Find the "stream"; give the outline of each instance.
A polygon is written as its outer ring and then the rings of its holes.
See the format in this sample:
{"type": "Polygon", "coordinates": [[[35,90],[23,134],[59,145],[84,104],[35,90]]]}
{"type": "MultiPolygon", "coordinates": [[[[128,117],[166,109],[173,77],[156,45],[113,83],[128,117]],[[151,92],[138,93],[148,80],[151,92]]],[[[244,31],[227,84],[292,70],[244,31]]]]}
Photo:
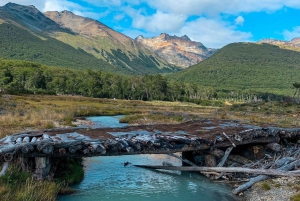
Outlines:
{"type": "MultiPolygon", "coordinates": [[[[181,161],[168,155],[156,155],[109,156],[92,157],[84,159],[85,173],[85,177],[83,181],[71,187],[77,191],[71,195],[59,196],[57,200],[62,201],[81,201],[85,200],[94,201],[121,201],[125,200],[136,201],[160,201],[164,200],[179,201],[227,201],[238,200],[231,192],[231,188],[224,184],[211,182],[210,180],[196,172],[188,172],[157,170],[150,170],[136,167],[131,164],[146,165],[144,164],[161,165],[163,161],[171,162],[174,165],[181,165],[181,161]],[[124,167],[124,162],[132,163],[124,167]]],[[[95,123],[93,127],[120,127],[128,125],[126,124],[119,124],[119,119],[123,116],[105,117],[92,117],[87,118],[95,123]]]]}

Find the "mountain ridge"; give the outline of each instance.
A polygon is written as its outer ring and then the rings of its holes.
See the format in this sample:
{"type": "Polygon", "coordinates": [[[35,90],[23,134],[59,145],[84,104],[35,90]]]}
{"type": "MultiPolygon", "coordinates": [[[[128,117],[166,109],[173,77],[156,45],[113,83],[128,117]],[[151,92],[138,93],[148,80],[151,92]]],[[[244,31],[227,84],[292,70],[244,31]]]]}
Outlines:
{"type": "Polygon", "coordinates": [[[153,51],[163,58],[169,63],[178,65],[182,68],[187,68],[198,63],[211,56],[216,50],[212,49],[206,48],[202,43],[193,41],[186,35],[180,37],[176,36],[172,36],[165,33],[163,33],[158,36],[150,38],[145,38],[142,36],[138,36],[135,40],[144,45],[149,49],[153,51]]]}
{"type": "Polygon", "coordinates": [[[257,42],[258,44],[265,43],[272,44],[280,47],[284,49],[294,50],[295,51],[299,51],[300,53],[300,37],[296,37],[289,41],[280,40],[276,39],[266,38],[268,39],[263,39],[257,42]]]}
{"type": "MultiPolygon", "coordinates": [[[[144,47],[142,47],[132,39],[122,34],[117,32],[103,24],[95,20],[78,16],[69,11],[61,12],[61,14],[70,18],[80,19],[82,20],[73,24],[81,26],[83,21],[90,22],[78,29],[71,26],[63,26],[46,16],[33,6],[24,6],[12,3],[9,3],[4,6],[0,7],[0,24],[3,29],[9,29],[7,24],[15,31],[13,36],[9,39],[5,33],[2,37],[2,41],[9,46],[4,51],[0,52],[0,56],[7,59],[27,59],[48,65],[54,65],[45,59],[47,57],[45,52],[49,52],[51,50],[46,50],[48,45],[46,45],[41,41],[37,40],[28,35],[35,36],[43,40],[47,40],[56,44],[51,46],[61,49],[63,52],[71,49],[65,45],[75,48],[71,52],[75,54],[84,53],[79,57],[92,60],[97,65],[91,68],[102,70],[130,74],[144,74],[165,73],[180,70],[174,65],[168,64],[166,61],[144,47]],[[19,38],[18,31],[26,30],[25,35],[32,40],[22,41],[23,47],[13,41],[19,41],[17,34],[19,38]],[[31,47],[30,51],[32,55],[27,54],[26,58],[20,50],[25,47],[31,47]],[[39,60],[35,55],[45,58],[39,60]],[[13,38],[11,44],[7,41],[13,38]],[[95,35],[89,33],[95,31],[95,35]],[[87,32],[80,32],[87,29],[87,32]],[[17,50],[17,55],[13,49],[17,50]],[[44,51],[44,55],[39,53],[44,51]],[[100,66],[106,66],[104,69],[100,66]]],[[[64,57],[68,62],[63,63],[69,63],[80,68],[84,68],[84,65],[77,65],[70,59],[64,57]]],[[[55,65],[59,66],[58,61],[63,59],[53,59],[56,60],[55,65]]],[[[55,54],[50,54],[53,56],[63,57],[61,52],[61,55],[55,54]]]]}

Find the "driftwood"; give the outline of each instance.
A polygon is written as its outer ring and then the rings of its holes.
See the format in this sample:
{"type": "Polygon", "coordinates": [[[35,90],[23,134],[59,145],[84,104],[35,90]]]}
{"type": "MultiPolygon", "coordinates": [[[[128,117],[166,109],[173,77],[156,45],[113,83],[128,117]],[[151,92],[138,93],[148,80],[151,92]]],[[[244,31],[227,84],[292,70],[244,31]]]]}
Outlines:
{"type": "Polygon", "coordinates": [[[224,132],[222,134],[231,142],[233,147],[236,147],[235,143],[234,143],[228,135],[224,132]]]}
{"type": "MultiPolygon", "coordinates": [[[[183,171],[191,171],[208,172],[233,173],[237,173],[258,174],[268,175],[275,176],[280,176],[291,177],[300,176],[298,172],[293,173],[293,172],[283,169],[276,170],[274,169],[252,169],[248,168],[232,167],[204,167],[184,166],[161,166],[141,165],[136,165],[134,166],[139,167],[153,169],[176,170],[183,171]]],[[[300,166],[300,161],[299,164],[300,166]]]]}
{"type": "MultiPolygon", "coordinates": [[[[259,175],[259,176],[252,178],[246,183],[233,190],[233,194],[239,194],[239,193],[244,191],[249,188],[256,183],[260,181],[262,181],[270,178],[269,176],[265,175],[259,175]]],[[[278,166],[283,165],[285,166],[283,166],[279,167],[276,171],[287,171],[291,170],[295,167],[299,166],[300,164],[300,160],[295,161],[289,164],[285,165],[284,164],[290,161],[292,159],[290,157],[284,158],[283,158],[276,162],[278,166]]],[[[300,176],[300,174],[296,172],[297,173],[290,172],[286,172],[290,174],[288,176],[292,175],[295,176],[300,176]]],[[[272,171],[274,170],[268,169],[268,171],[272,171]]],[[[279,176],[278,174],[277,176],[279,176]]],[[[282,176],[284,176],[283,174],[282,176]]]]}
{"type": "Polygon", "coordinates": [[[225,163],[227,159],[233,148],[234,147],[228,147],[230,148],[226,148],[228,149],[226,150],[224,155],[222,159],[218,165],[216,166],[220,167],[224,167],[223,166],[225,163]]]}

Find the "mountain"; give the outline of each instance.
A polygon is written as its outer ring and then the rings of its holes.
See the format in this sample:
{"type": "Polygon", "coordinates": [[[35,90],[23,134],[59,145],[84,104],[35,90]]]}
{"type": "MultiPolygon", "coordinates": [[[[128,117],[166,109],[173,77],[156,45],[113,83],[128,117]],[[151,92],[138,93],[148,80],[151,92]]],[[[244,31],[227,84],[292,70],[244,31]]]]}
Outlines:
{"type": "Polygon", "coordinates": [[[45,13],[46,16],[62,26],[70,30],[76,34],[74,35],[64,32],[56,32],[53,37],[76,48],[80,48],[98,58],[105,60],[112,65],[122,68],[127,68],[133,71],[143,73],[141,74],[152,73],[170,72],[177,68],[173,65],[168,64],[167,62],[132,39],[118,32],[95,20],[76,15],[69,11],[55,12],[50,11],[45,13]]]}
{"type": "Polygon", "coordinates": [[[96,69],[113,72],[121,74],[147,74],[173,72],[179,69],[176,66],[168,64],[166,61],[128,37],[113,30],[101,23],[91,19],[78,16],[68,11],[60,12],[47,12],[45,15],[33,6],[24,6],[12,3],[9,3],[0,8],[0,57],[7,59],[27,60],[37,62],[48,65],[83,69],[87,68],[96,69]]]}
{"type": "Polygon", "coordinates": [[[216,50],[207,48],[200,42],[191,41],[190,38],[185,35],[181,37],[173,36],[164,33],[159,36],[151,38],[145,38],[142,36],[137,37],[135,40],[145,46],[152,51],[153,51],[163,58],[169,63],[185,68],[198,63],[211,56],[216,50]]]}
{"type": "Polygon", "coordinates": [[[257,42],[258,44],[265,43],[272,44],[280,47],[284,49],[288,49],[298,51],[300,51],[300,38],[295,38],[290,41],[286,41],[273,39],[264,39],[257,42]]]}
{"type": "Polygon", "coordinates": [[[0,8],[0,58],[33,61],[52,66],[56,66],[76,68],[89,68],[107,71],[114,71],[113,66],[102,60],[100,60],[80,49],[76,49],[49,36],[49,33],[53,33],[57,31],[62,31],[71,32],[63,28],[53,21],[46,17],[33,6],[21,6],[17,4],[9,3],[0,8]]]}
{"type": "Polygon", "coordinates": [[[241,90],[248,89],[256,91],[279,93],[290,93],[294,90],[292,84],[295,82],[299,82],[300,64],[300,52],[280,48],[277,46],[265,43],[260,44],[250,43],[232,43],[218,50],[213,56],[196,65],[177,73],[168,76],[172,79],[184,82],[192,82],[206,86],[212,86],[221,89],[237,89],[241,90]]]}

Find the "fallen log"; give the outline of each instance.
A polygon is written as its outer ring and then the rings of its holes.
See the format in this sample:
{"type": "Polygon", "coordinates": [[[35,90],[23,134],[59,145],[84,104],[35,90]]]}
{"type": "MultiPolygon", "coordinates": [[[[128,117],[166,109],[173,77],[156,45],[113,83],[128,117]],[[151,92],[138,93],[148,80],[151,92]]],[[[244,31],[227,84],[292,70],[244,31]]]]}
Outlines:
{"type": "MultiPolygon", "coordinates": [[[[133,166],[139,167],[153,169],[175,170],[184,171],[190,171],[209,172],[218,172],[223,173],[221,172],[230,173],[240,173],[255,174],[259,174],[275,176],[282,176],[289,177],[300,176],[299,172],[294,173],[284,169],[277,170],[275,169],[252,169],[248,168],[232,167],[205,167],[185,166],[162,166],[142,165],[135,165],[133,166]]],[[[300,164],[300,159],[299,161],[299,166],[300,164]]]]}
{"type": "MultiPolygon", "coordinates": [[[[233,190],[233,194],[239,194],[239,193],[244,191],[249,188],[256,183],[260,181],[262,181],[270,178],[269,176],[265,175],[259,175],[259,176],[252,178],[246,183],[233,190]]],[[[286,171],[288,171],[294,169],[294,167],[298,167],[300,164],[300,159],[289,164],[283,166],[275,170],[286,171]]],[[[280,164],[284,164],[287,163],[283,161],[290,161],[291,157],[287,157],[281,159],[274,163],[277,165],[280,164]]],[[[291,175],[295,174],[295,176],[300,176],[300,174],[298,173],[289,172],[290,176],[291,175]]],[[[272,169],[267,169],[270,170],[272,169]]]]}

